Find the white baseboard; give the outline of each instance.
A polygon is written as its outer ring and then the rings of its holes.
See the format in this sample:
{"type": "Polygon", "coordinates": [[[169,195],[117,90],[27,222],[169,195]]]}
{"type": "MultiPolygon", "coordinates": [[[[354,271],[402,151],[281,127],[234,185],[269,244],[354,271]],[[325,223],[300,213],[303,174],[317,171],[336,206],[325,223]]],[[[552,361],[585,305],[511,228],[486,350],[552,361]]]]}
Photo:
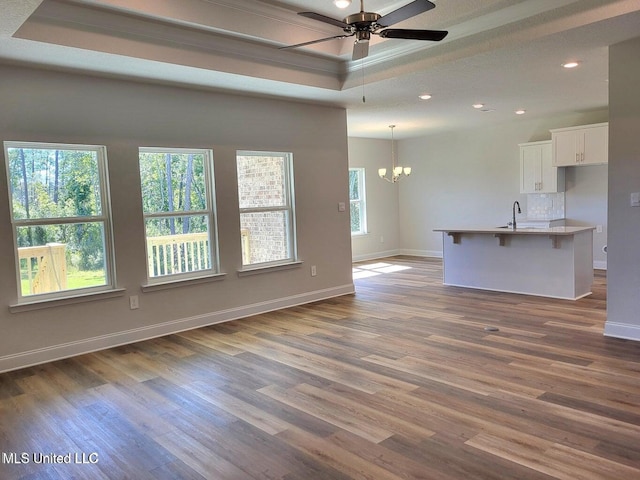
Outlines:
{"type": "Polygon", "coordinates": [[[439,258],[443,258],[443,252],[441,251],[419,250],[409,249],[402,249],[400,252],[401,255],[414,256],[420,257],[439,258]]]}
{"type": "Polygon", "coordinates": [[[105,349],[150,339],[184,331],[242,318],[335,297],[355,293],[355,285],[351,284],[320,290],[305,293],[196,316],[169,321],[153,325],[90,338],[0,357],[0,373],[27,367],[105,349]]]}
{"type": "Polygon", "coordinates": [[[388,250],[386,251],[376,252],[365,254],[357,255],[353,255],[352,260],[353,262],[357,262],[373,260],[395,256],[400,254],[400,250],[388,250]]]}
{"type": "Polygon", "coordinates": [[[607,262],[605,261],[594,261],[594,269],[603,270],[607,270],[607,262]]]}
{"type": "Polygon", "coordinates": [[[640,325],[626,324],[623,323],[606,321],[604,329],[604,335],[608,337],[612,337],[622,339],[640,341],[640,325]]]}
{"type": "Polygon", "coordinates": [[[352,259],[355,262],[381,259],[400,255],[435,258],[442,258],[442,251],[417,250],[407,249],[400,249],[398,250],[392,250],[359,255],[354,255],[352,259]]]}

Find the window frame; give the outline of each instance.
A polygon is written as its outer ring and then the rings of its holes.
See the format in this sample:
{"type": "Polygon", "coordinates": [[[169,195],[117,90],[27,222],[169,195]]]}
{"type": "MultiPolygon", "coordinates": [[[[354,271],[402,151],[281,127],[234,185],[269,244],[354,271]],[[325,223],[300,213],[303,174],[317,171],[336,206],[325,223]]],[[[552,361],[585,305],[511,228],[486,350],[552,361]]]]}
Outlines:
{"type": "MultiPolygon", "coordinates": [[[[293,152],[287,152],[265,151],[255,150],[236,150],[236,169],[238,164],[238,157],[242,156],[247,157],[253,156],[260,157],[270,156],[273,157],[282,157],[284,160],[284,194],[285,200],[284,204],[280,206],[260,207],[252,207],[246,208],[240,207],[240,201],[238,197],[239,203],[239,212],[238,216],[241,225],[241,217],[243,213],[287,212],[289,220],[286,231],[287,247],[289,254],[287,258],[271,261],[245,264],[243,259],[240,272],[249,272],[259,270],[288,266],[292,266],[300,263],[297,250],[297,234],[295,208],[295,197],[293,163],[293,152]]],[[[238,184],[238,196],[240,192],[239,183],[238,184]]]]}
{"type": "MultiPolygon", "coordinates": [[[[349,194],[350,206],[353,204],[360,204],[360,231],[351,231],[351,235],[354,236],[366,235],[368,232],[367,223],[366,200],[365,167],[349,167],[349,174],[353,171],[357,172],[358,178],[358,185],[359,199],[351,199],[351,190],[349,184],[349,194]]],[[[351,213],[351,207],[349,211],[351,213]]]]}
{"type": "Polygon", "coordinates": [[[138,147],[138,169],[140,173],[140,153],[179,154],[191,154],[204,156],[203,166],[204,170],[205,196],[205,210],[183,210],[171,212],[163,212],[145,213],[143,204],[142,207],[143,221],[147,283],[142,286],[143,291],[151,290],[155,287],[161,287],[177,283],[189,284],[199,280],[210,278],[215,279],[224,277],[220,272],[220,262],[217,221],[215,180],[214,169],[214,152],[210,148],[158,147],[138,147]],[[172,217],[176,218],[188,216],[206,216],[208,224],[210,268],[180,273],[151,276],[147,260],[149,255],[147,237],[147,220],[172,217]]]}
{"type": "Polygon", "coordinates": [[[14,266],[18,299],[17,305],[11,305],[12,311],[19,311],[19,307],[23,305],[38,304],[58,300],[82,298],[96,294],[113,293],[119,291],[116,287],[115,246],[113,235],[113,219],[112,215],[108,169],[107,150],[106,146],[102,145],[75,144],[50,142],[16,141],[3,141],[4,149],[6,173],[14,250],[14,266]],[[35,219],[16,219],[14,215],[9,154],[9,149],[20,148],[38,150],[92,151],[96,153],[97,170],[99,182],[99,191],[101,206],[101,215],[65,217],[47,217],[35,219]],[[67,289],[50,292],[24,295],[21,286],[20,258],[18,248],[18,229],[24,227],[30,227],[65,224],[70,225],[83,223],[102,223],[103,229],[105,284],[82,288],[67,289]]]}

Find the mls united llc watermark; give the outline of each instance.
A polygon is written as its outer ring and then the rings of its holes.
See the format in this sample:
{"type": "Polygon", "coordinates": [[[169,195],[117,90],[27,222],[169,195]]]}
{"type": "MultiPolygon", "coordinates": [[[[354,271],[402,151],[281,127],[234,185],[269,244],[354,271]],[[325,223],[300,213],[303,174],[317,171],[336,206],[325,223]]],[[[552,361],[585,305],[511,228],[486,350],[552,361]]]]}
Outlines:
{"type": "Polygon", "coordinates": [[[5,464],[27,464],[31,463],[36,464],[97,464],[99,461],[98,453],[80,453],[76,452],[63,454],[34,452],[0,452],[0,463],[5,464]]]}

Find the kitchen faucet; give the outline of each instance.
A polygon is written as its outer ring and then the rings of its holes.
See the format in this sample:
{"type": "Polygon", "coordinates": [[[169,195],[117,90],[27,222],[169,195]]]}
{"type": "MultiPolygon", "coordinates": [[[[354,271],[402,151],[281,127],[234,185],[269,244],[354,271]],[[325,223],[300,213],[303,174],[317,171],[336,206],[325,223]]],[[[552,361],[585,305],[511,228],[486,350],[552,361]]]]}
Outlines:
{"type": "Polygon", "coordinates": [[[512,223],[511,225],[513,230],[517,229],[516,228],[516,205],[517,207],[517,213],[520,214],[521,210],[520,205],[518,201],[513,202],[512,213],[512,223]]]}

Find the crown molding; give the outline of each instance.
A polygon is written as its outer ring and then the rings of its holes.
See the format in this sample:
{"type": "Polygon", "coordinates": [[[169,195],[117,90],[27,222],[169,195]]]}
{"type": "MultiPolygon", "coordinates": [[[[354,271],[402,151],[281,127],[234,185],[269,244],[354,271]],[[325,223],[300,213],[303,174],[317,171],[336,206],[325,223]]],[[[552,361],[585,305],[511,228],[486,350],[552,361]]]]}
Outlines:
{"type": "MultiPolygon", "coordinates": [[[[341,89],[341,80],[344,76],[345,62],[339,58],[325,56],[302,51],[280,50],[273,44],[242,35],[231,35],[228,31],[210,26],[203,28],[187,21],[165,22],[146,15],[131,14],[122,9],[111,8],[105,9],[95,6],[106,2],[88,1],[70,1],[50,0],[43,4],[17,31],[15,37],[67,47],[74,47],[106,53],[244,75],[336,90],[341,89]]],[[[108,0],[109,4],[124,3],[119,0],[108,0]]],[[[165,5],[175,0],[161,0],[165,5]]],[[[192,0],[180,0],[180,2],[192,2],[192,0]]]]}

